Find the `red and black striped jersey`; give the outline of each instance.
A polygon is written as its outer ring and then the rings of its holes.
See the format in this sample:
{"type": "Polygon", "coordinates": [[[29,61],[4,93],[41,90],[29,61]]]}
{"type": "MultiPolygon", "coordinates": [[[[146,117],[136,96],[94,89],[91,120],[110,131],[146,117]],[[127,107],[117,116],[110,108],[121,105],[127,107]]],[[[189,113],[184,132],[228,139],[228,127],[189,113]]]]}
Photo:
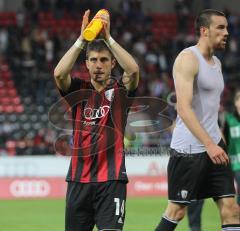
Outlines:
{"type": "Polygon", "coordinates": [[[134,96],[136,90],[128,92],[122,83],[116,81],[110,86],[99,92],[96,91],[90,82],[86,82],[76,78],[71,78],[71,85],[67,93],[60,91],[61,95],[65,97],[66,100],[71,107],[72,112],[73,132],[72,137],[71,154],[72,156],[70,165],[66,180],[86,183],[89,182],[103,182],[113,180],[117,180],[128,181],[125,165],[124,148],[124,132],[127,120],[128,113],[131,102],[130,97],[134,96]]]}

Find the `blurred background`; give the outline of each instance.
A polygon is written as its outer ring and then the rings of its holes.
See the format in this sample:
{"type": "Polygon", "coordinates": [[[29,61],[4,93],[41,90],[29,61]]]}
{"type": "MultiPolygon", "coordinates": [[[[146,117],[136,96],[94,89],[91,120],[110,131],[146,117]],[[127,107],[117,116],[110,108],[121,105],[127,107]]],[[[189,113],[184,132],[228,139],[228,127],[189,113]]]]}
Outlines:
{"type": "MultiPolygon", "coordinates": [[[[174,101],[174,92],[172,75],[171,71],[173,62],[178,52],[184,48],[195,43],[194,28],[194,14],[203,8],[212,7],[224,11],[228,17],[230,37],[226,51],[217,55],[222,61],[223,72],[226,85],[223,95],[221,113],[232,108],[232,95],[239,84],[239,72],[240,58],[239,54],[240,19],[236,7],[237,1],[194,1],[188,0],[154,1],[127,0],[121,1],[109,1],[99,0],[93,1],[81,0],[56,0],[48,1],[40,0],[8,1],[0,0],[0,131],[0,155],[17,155],[56,154],[53,144],[57,137],[62,134],[62,129],[56,129],[56,125],[60,128],[65,128],[67,123],[63,119],[61,106],[52,115],[51,119],[55,126],[51,126],[48,117],[49,108],[60,98],[54,85],[53,72],[55,65],[79,35],[83,12],[87,9],[91,9],[91,19],[99,8],[108,8],[111,14],[111,33],[114,38],[135,57],[141,68],[141,80],[137,96],[151,96],[174,101]]],[[[84,56],[79,58],[71,75],[85,79],[89,79],[84,63],[84,56]]],[[[160,143],[168,145],[170,141],[170,134],[164,131],[161,135],[160,143]]],[[[174,108],[169,105],[166,114],[174,119],[175,113],[174,108]]],[[[148,146],[159,142],[158,136],[157,139],[149,139],[142,141],[148,146]]]]}
{"type": "MultiPolygon", "coordinates": [[[[172,72],[173,62],[179,52],[184,48],[194,44],[196,40],[194,33],[194,18],[199,11],[205,8],[212,8],[224,11],[227,17],[229,24],[228,28],[230,35],[226,51],[216,54],[222,62],[222,66],[225,84],[219,116],[219,122],[223,123],[224,113],[233,111],[233,95],[240,82],[240,74],[239,70],[240,62],[240,9],[238,0],[147,0],[117,0],[111,1],[97,0],[0,0],[0,185],[1,189],[0,198],[27,198],[44,197],[63,198],[65,192],[64,179],[67,170],[69,158],[58,155],[67,153],[68,139],[62,139],[58,144],[58,153],[56,153],[55,142],[59,136],[70,134],[71,124],[66,124],[63,114],[67,105],[61,104],[53,110],[49,110],[60,98],[55,86],[53,75],[54,68],[59,60],[75,41],[79,35],[81,27],[81,19],[85,10],[91,9],[91,19],[99,9],[104,8],[109,10],[111,17],[111,36],[132,54],[139,64],[141,71],[141,79],[138,91],[138,97],[148,96],[160,98],[169,103],[163,114],[174,121],[176,114],[174,107],[175,99],[172,72]]],[[[167,150],[171,139],[171,129],[169,128],[160,133],[152,134],[139,133],[134,141],[126,140],[126,147],[144,148],[134,156],[127,156],[127,167],[132,182],[129,187],[129,195],[136,196],[166,195],[167,188],[166,177],[167,150]]],[[[72,75],[88,81],[89,77],[84,63],[85,56],[81,54],[74,67],[72,75]]],[[[121,70],[117,67],[113,74],[117,76],[121,74],[121,70]]],[[[145,119],[152,116],[143,113],[140,117],[145,119]]]]}

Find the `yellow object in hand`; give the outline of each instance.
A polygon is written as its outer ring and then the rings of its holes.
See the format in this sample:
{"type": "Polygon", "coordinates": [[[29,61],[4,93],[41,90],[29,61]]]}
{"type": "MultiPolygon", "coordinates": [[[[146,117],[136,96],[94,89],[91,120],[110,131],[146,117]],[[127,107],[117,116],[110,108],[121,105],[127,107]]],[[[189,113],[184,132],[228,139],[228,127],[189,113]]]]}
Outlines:
{"type": "Polygon", "coordinates": [[[105,14],[109,15],[109,12],[107,10],[103,9],[102,9],[97,12],[97,13],[88,25],[83,32],[83,36],[85,40],[90,41],[94,40],[101,31],[103,27],[103,24],[100,18],[99,19],[99,15],[101,15],[105,14]]]}

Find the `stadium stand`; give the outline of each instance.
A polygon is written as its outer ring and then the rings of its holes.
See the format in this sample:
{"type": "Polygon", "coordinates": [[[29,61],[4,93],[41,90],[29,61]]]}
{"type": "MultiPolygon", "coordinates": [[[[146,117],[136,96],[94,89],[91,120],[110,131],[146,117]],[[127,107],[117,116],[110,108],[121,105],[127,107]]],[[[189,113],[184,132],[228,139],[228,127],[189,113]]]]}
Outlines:
{"type": "MultiPolygon", "coordinates": [[[[16,12],[0,12],[0,19],[0,141],[0,155],[18,155],[55,154],[54,142],[59,135],[66,133],[55,127],[66,128],[63,117],[64,105],[51,114],[51,120],[55,121],[53,126],[49,121],[48,113],[52,105],[60,99],[55,86],[52,73],[56,63],[63,54],[75,41],[80,31],[81,19],[83,12],[67,5],[59,5],[55,4],[33,6],[34,10],[29,13],[28,5],[24,5],[22,11],[16,12]]],[[[176,54],[182,49],[194,43],[193,15],[189,14],[185,30],[179,31],[177,14],[164,14],[160,13],[144,14],[138,1],[133,1],[128,7],[123,7],[118,11],[111,11],[112,23],[112,34],[130,53],[134,55],[141,67],[141,80],[138,92],[138,96],[150,96],[162,98],[166,100],[169,94],[173,92],[173,85],[171,69],[176,54]]],[[[225,53],[219,54],[220,58],[226,60],[223,64],[223,72],[227,86],[223,95],[223,106],[222,111],[231,109],[230,100],[233,91],[239,83],[239,74],[237,69],[240,63],[239,54],[239,38],[240,34],[239,25],[240,17],[227,12],[229,23],[229,31],[232,35],[225,53]]],[[[165,131],[153,139],[146,139],[144,145],[153,146],[160,142],[166,145],[170,142],[170,131],[165,131]]],[[[78,64],[74,67],[73,76],[81,78],[88,79],[88,74],[84,62],[84,57],[80,56],[78,64]]],[[[100,8],[105,7],[104,3],[98,7],[84,1],[80,1],[78,9],[91,9],[93,14],[100,8]]],[[[170,106],[164,113],[172,118],[176,115],[174,108],[170,106]]],[[[63,152],[68,140],[62,142],[63,152]]],[[[118,75],[121,70],[117,68],[114,74],[118,75]]]]}

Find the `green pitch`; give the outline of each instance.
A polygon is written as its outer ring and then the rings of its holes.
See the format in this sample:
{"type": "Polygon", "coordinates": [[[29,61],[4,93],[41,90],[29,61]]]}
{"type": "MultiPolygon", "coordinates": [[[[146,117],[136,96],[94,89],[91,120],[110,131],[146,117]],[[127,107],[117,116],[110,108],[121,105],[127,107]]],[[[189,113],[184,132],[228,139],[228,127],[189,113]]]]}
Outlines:
{"type": "MultiPolygon", "coordinates": [[[[11,200],[7,201],[0,201],[0,230],[3,231],[64,231],[64,200],[11,200]]],[[[126,215],[126,219],[124,231],[153,231],[158,222],[167,202],[166,198],[158,198],[129,198],[127,202],[126,215]]],[[[203,225],[203,230],[220,230],[220,218],[215,204],[212,200],[208,200],[204,206],[202,221],[203,225]]],[[[188,231],[187,222],[186,217],[180,224],[176,230],[179,231],[188,231]]]]}

